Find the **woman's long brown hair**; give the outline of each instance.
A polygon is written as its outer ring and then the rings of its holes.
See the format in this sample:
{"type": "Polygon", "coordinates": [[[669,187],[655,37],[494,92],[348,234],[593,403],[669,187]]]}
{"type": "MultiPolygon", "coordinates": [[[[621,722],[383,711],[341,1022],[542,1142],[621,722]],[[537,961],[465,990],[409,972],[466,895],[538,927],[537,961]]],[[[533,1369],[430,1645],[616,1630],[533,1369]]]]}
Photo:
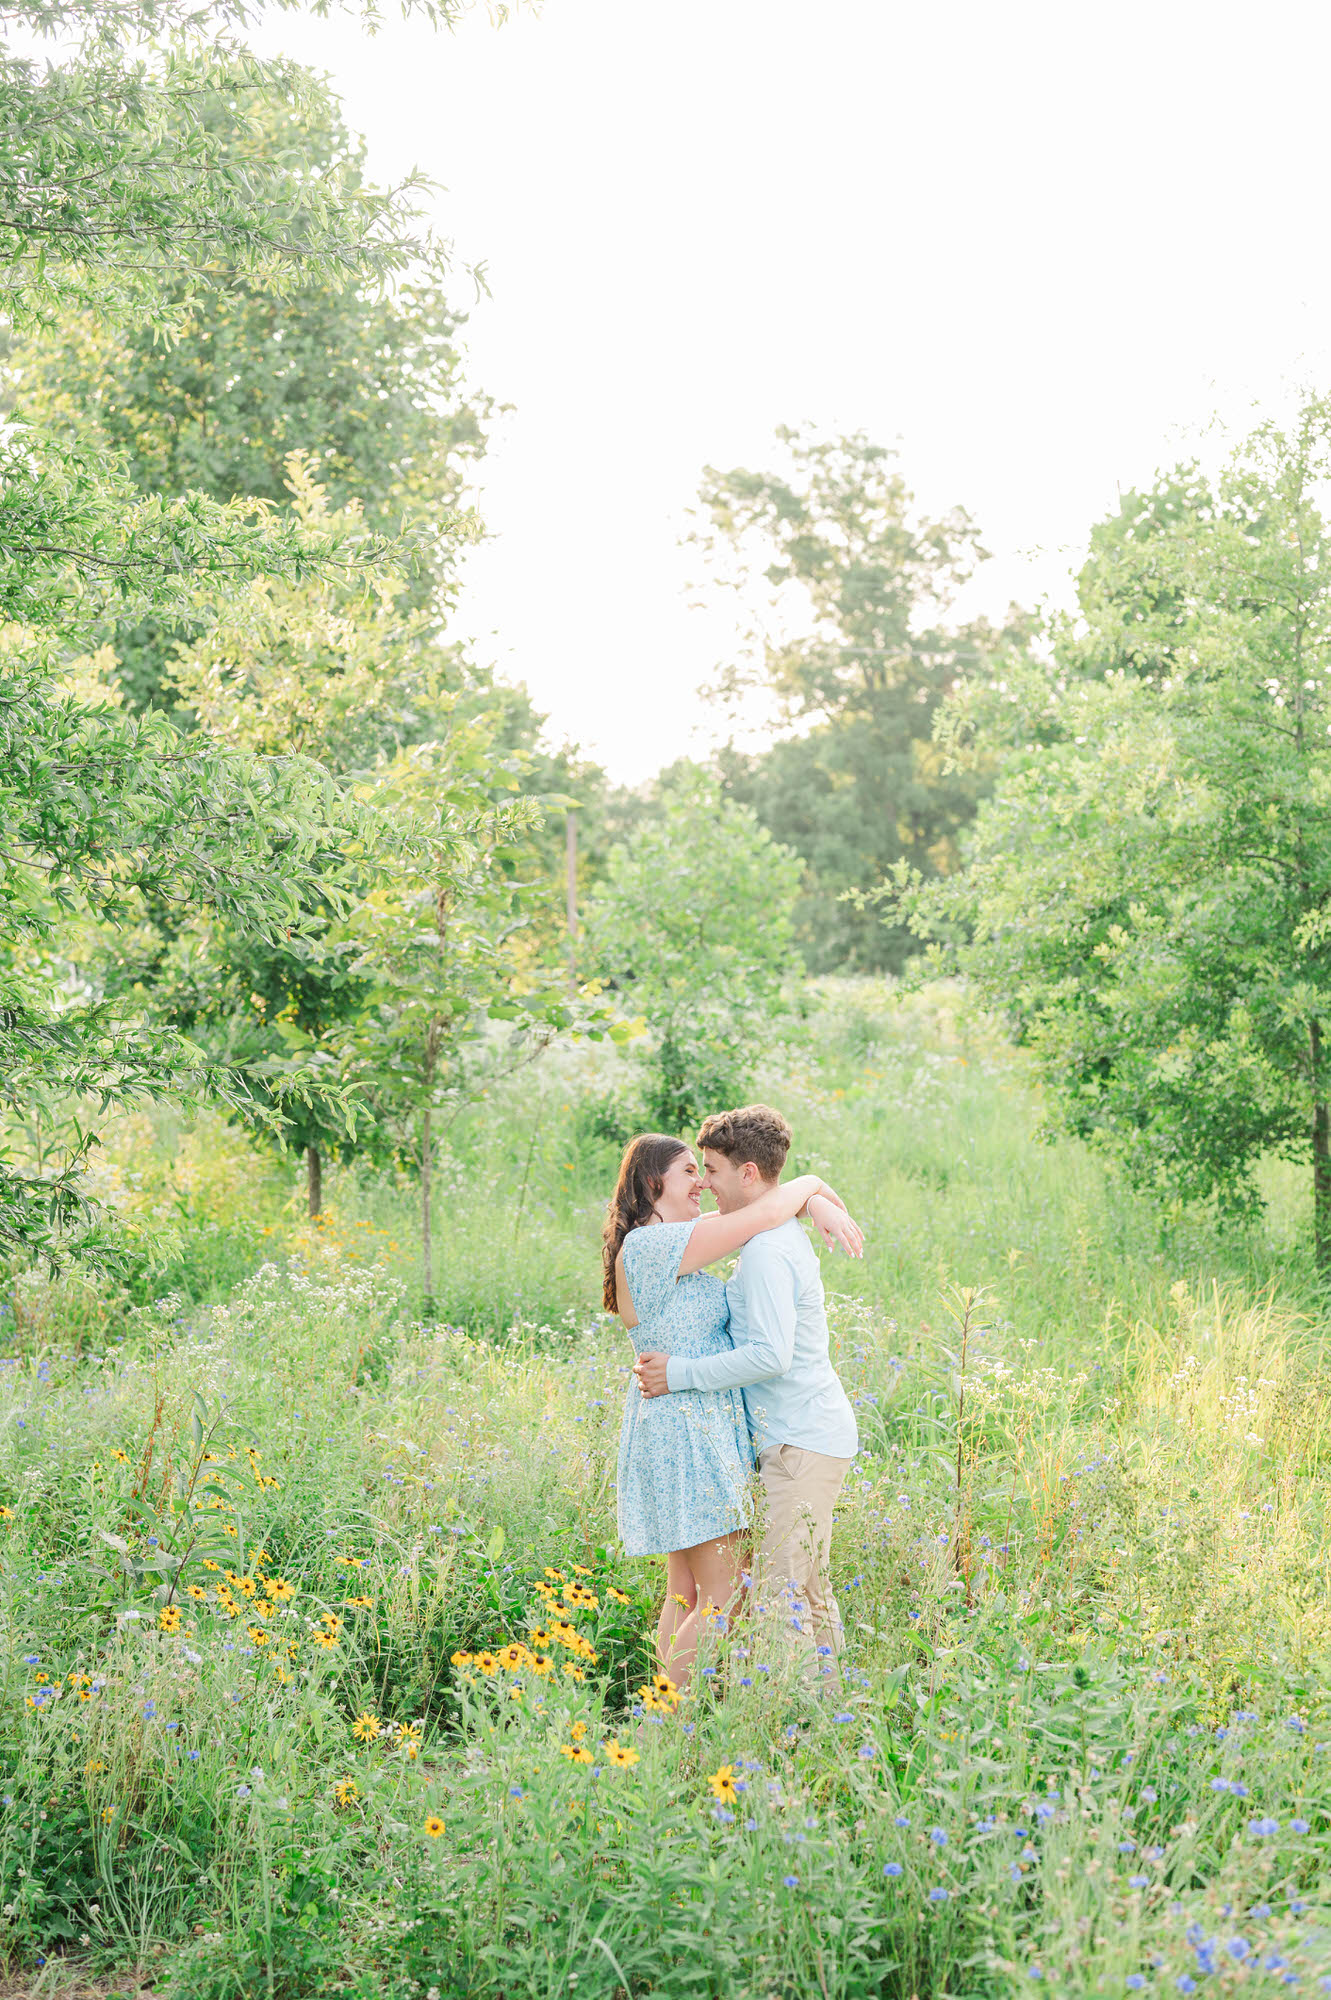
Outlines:
{"type": "Polygon", "coordinates": [[[603,1233],[603,1301],[606,1311],[618,1312],[616,1265],[617,1255],[629,1231],[651,1220],[654,1204],[661,1194],[664,1176],[677,1157],[690,1151],[682,1141],[659,1134],[643,1134],[631,1139],[623,1155],[616,1186],[607,1209],[603,1233]]]}

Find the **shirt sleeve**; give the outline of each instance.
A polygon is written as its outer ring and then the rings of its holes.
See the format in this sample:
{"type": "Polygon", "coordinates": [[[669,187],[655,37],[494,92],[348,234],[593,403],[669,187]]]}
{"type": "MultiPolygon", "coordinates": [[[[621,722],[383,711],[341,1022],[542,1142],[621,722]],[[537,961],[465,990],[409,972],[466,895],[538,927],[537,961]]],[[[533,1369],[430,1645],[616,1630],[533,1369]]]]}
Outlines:
{"type": "Polygon", "coordinates": [[[624,1266],[636,1318],[641,1323],[656,1317],[668,1302],[695,1221],[643,1225],[629,1232],[623,1243],[624,1266]]]}
{"type": "Polygon", "coordinates": [[[670,1391],[687,1389],[708,1390],[746,1387],[787,1374],[793,1360],[797,1313],[797,1288],[794,1268],[785,1256],[768,1252],[751,1257],[753,1242],[746,1249],[743,1273],[745,1308],[750,1336],[745,1344],[720,1354],[694,1357],[670,1356],[667,1363],[667,1384],[670,1391]]]}

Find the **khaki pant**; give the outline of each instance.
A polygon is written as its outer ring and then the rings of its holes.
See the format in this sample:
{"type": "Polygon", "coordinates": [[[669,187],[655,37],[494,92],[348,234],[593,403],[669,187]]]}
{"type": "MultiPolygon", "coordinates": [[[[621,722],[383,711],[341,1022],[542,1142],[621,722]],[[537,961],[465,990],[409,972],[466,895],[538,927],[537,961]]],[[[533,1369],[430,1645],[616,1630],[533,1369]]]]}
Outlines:
{"type": "Polygon", "coordinates": [[[801,1670],[833,1672],[842,1641],[841,1618],[832,1594],[829,1562],[833,1509],[852,1461],[784,1443],[763,1448],[758,1458],[766,1505],[766,1525],[756,1568],[756,1592],[760,1613],[765,1613],[773,1631],[783,1630],[802,1655],[801,1670]]]}

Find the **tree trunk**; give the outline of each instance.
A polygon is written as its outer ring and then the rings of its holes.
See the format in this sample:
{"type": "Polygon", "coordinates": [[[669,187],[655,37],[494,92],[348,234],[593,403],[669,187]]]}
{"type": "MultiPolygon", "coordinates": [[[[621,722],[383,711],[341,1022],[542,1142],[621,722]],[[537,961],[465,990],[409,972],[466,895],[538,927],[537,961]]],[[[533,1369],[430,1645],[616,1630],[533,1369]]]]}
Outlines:
{"type": "Polygon", "coordinates": [[[1314,1099],[1312,1125],[1314,1179],[1314,1240],[1316,1265],[1319,1272],[1331,1271],[1331,1114],[1323,1093],[1321,1028],[1319,1019],[1310,1022],[1310,1053],[1314,1099]]]}
{"type": "Polygon", "coordinates": [[[423,1318],[432,1319],[434,1315],[431,1216],[431,1110],[427,1105],[422,1117],[421,1164],[422,1222],[423,1318]]]}
{"type": "Polygon", "coordinates": [[[307,1176],[308,1212],[311,1218],[319,1217],[322,1207],[322,1164],[319,1149],[311,1145],[307,1149],[307,1176]]]}

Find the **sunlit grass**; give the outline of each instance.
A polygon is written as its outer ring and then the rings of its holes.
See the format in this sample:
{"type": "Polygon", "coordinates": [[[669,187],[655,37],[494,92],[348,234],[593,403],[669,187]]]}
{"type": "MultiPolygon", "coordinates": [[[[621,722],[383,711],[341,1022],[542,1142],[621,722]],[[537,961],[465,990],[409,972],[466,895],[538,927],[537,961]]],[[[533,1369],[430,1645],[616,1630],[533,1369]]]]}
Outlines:
{"type": "Polygon", "coordinates": [[[60,1338],[63,1288],[43,1297],[0,1370],[4,1777],[0,1862],[9,1947],[18,1964],[148,1965],[180,2000],[265,1992],[406,2000],[476,1994],[830,1996],[1181,1991],[1327,1978],[1331,1626],[1325,1488],[1331,1404],[1316,1291],[1298,1260],[1278,1283],[1285,1217],[1236,1239],[1128,1199],[1085,1152],[1040,1145],[1020,1063],[945,990],[892,1013],[869,986],[831,990],[800,1041],[775,1045],[762,1089],[790,1112],[801,1157],[836,1178],[872,1232],[866,1264],[828,1263],[836,1338],[865,1443],[838,1513],[835,1582],[849,1638],[844,1681],[813,1694],[795,1682],[777,1630],[745,1620],[710,1635],[699,1680],[682,1698],[652,1690],[649,1642],[662,1566],[622,1559],[612,1542],[614,1461],[628,1347],[595,1313],[599,1200],[616,1148],[601,1130],[613,1066],[597,1051],[551,1064],[535,1140],[531,1093],[490,1101],[455,1129],[440,1193],[442,1323],[417,1321],[411,1191],[332,1177],[331,1215],[315,1227],[238,1156],[216,1170],[218,1216],[259,1234],[268,1266],[212,1307],[176,1291],[133,1315],[81,1312],[79,1352],[60,1338]]]}

